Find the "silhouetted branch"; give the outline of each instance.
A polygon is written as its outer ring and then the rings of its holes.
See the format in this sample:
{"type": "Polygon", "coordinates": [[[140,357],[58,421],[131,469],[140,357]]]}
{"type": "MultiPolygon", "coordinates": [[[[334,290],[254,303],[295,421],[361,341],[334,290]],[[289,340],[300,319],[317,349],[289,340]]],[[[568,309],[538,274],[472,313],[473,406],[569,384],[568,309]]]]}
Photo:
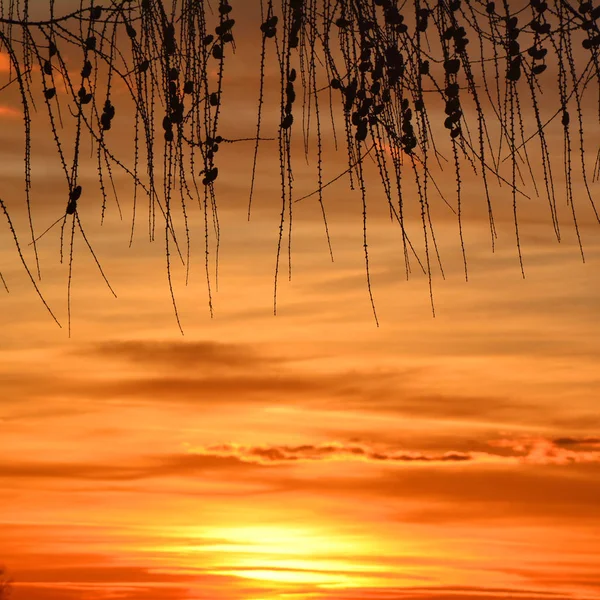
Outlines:
{"type": "MultiPolygon", "coordinates": [[[[530,0],[516,8],[507,1],[453,0],[256,0],[262,23],[255,33],[261,49],[255,65],[259,88],[255,137],[226,138],[221,131],[228,90],[227,67],[236,48],[235,34],[241,25],[229,0],[217,0],[213,5],[195,0],[114,0],[107,7],[95,1],[65,14],[54,14],[54,4],[36,5],[36,19],[28,14],[30,2],[16,0],[0,8],[0,50],[10,65],[6,82],[0,82],[0,93],[8,93],[16,83],[25,121],[24,185],[31,240],[40,278],[35,215],[31,205],[31,121],[37,103],[45,103],[51,137],[64,172],[65,210],[56,220],[61,224],[61,248],[65,228],[70,225],[69,264],[72,269],[75,237],[81,236],[109,284],[78,217],[79,203],[94,204],[99,200],[79,183],[84,141],[89,139],[97,167],[102,221],[107,207],[106,181],[117,167],[130,177],[135,189],[131,242],[141,193],[148,198],[148,232],[155,240],[157,217],[162,217],[168,283],[178,320],[172,277],[172,246],[186,267],[186,282],[191,258],[188,220],[193,204],[198,203],[205,223],[205,269],[212,312],[212,278],[216,282],[220,236],[217,187],[225,171],[219,150],[233,141],[254,141],[248,213],[250,217],[260,142],[278,139],[282,207],[280,217],[275,280],[277,284],[280,254],[287,238],[289,277],[291,273],[291,239],[294,204],[316,195],[333,259],[323,190],[343,177],[361,195],[367,284],[372,301],[367,238],[370,191],[378,183],[367,175],[365,159],[373,160],[393,219],[399,226],[408,267],[409,247],[405,220],[411,206],[420,214],[425,262],[421,263],[431,283],[430,242],[441,267],[430,206],[430,187],[437,189],[456,217],[466,276],[467,266],[463,223],[464,207],[479,200],[465,192],[465,173],[470,170],[481,182],[493,249],[497,235],[490,181],[510,185],[516,245],[523,271],[519,212],[523,178],[527,173],[538,193],[534,164],[539,163],[556,238],[560,240],[560,224],[556,207],[555,154],[563,163],[565,195],[580,242],[574,183],[580,177],[594,213],[598,216],[591,187],[597,167],[590,178],[586,161],[586,124],[600,121],[600,110],[590,111],[584,97],[595,91],[600,107],[600,7],[589,2],[562,0],[530,0]],[[316,151],[316,191],[294,199],[292,132],[301,129],[306,158],[316,151]],[[331,136],[337,149],[338,125],[343,124],[348,169],[324,183],[324,165],[327,161],[323,93],[328,93],[331,136]],[[270,59],[279,63],[279,122],[276,135],[264,135],[265,66],[270,59]],[[124,159],[112,135],[115,116],[130,115],[134,159],[124,159]],[[561,118],[562,154],[550,149],[546,131],[561,118]],[[451,169],[453,184],[440,189],[439,171],[451,169]],[[187,250],[180,247],[175,223],[183,220],[187,250]],[[112,93],[117,81],[126,90],[129,100],[112,93]]],[[[5,203],[1,203],[22,262],[30,275],[5,203]]]]}

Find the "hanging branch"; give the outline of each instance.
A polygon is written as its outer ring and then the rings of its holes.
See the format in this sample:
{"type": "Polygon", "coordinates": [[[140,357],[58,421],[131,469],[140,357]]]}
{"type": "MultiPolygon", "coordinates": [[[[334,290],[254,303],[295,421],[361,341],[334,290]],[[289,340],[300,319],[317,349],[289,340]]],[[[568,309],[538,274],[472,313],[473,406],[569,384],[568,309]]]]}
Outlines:
{"type": "Polygon", "coordinates": [[[25,136],[24,203],[37,278],[31,274],[6,203],[1,206],[21,260],[36,289],[42,270],[38,239],[57,230],[37,224],[31,123],[46,113],[48,131],[62,168],[66,209],[53,217],[60,229],[62,259],[64,230],[70,217],[69,276],[78,252],[75,238],[81,237],[110,285],[77,214],[80,206],[97,207],[101,223],[110,207],[108,190],[112,187],[119,216],[122,212],[113,178],[116,170],[126,174],[134,184],[130,241],[132,245],[141,196],[147,196],[149,238],[154,241],[158,219],[164,227],[167,282],[177,321],[181,329],[174,289],[174,256],[184,264],[187,283],[192,257],[189,218],[197,203],[204,221],[204,254],[209,306],[212,315],[212,289],[217,286],[219,242],[218,186],[226,171],[219,152],[224,142],[254,141],[253,164],[249,179],[248,219],[255,193],[259,147],[267,139],[278,140],[281,194],[281,207],[276,254],[274,304],[276,309],[280,256],[287,237],[289,278],[291,274],[293,206],[312,197],[318,202],[331,258],[333,253],[324,191],[335,181],[346,179],[361,210],[368,293],[375,313],[367,238],[369,208],[382,191],[392,220],[399,227],[408,277],[412,253],[428,278],[433,305],[432,272],[433,252],[444,276],[436,239],[433,189],[437,191],[457,220],[457,235],[467,276],[465,208],[481,200],[488,215],[492,249],[498,236],[490,183],[510,186],[518,261],[524,274],[519,205],[526,184],[547,197],[550,223],[559,242],[564,228],[559,217],[555,159],[548,132],[561,121],[564,195],[583,255],[575,186],[579,179],[598,222],[593,190],[599,166],[590,174],[585,152],[594,141],[586,138],[587,125],[600,123],[600,5],[584,0],[532,0],[517,9],[507,0],[411,0],[260,0],[255,4],[262,21],[256,31],[256,74],[259,84],[255,137],[224,137],[223,117],[228,113],[228,66],[238,47],[235,5],[223,0],[211,4],[194,0],[81,0],[79,10],[56,15],[54,1],[31,17],[27,0],[13,0],[0,10],[0,51],[10,70],[0,82],[0,93],[14,99],[14,88],[22,110],[25,136]],[[265,70],[269,60],[278,61],[280,93],[278,130],[264,134],[265,70]],[[293,183],[296,138],[308,160],[316,158],[315,192],[296,198],[293,183]],[[101,191],[97,197],[78,182],[88,139],[101,191]],[[346,140],[347,169],[331,179],[324,175],[329,153],[342,137],[346,140]],[[132,159],[123,153],[113,133],[117,118],[120,129],[131,125],[132,159]],[[418,212],[421,242],[408,239],[409,216],[418,212]],[[466,193],[466,172],[480,180],[483,193],[476,197],[466,193]],[[440,183],[448,165],[454,173],[453,191],[440,183]],[[129,94],[128,100],[113,93],[116,83],[129,94]],[[596,94],[597,110],[589,111],[588,95],[596,94]],[[329,102],[330,126],[323,117],[324,102],[329,102]],[[179,243],[181,222],[186,246],[179,243]],[[371,161],[378,175],[371,176],[371,161]]]}

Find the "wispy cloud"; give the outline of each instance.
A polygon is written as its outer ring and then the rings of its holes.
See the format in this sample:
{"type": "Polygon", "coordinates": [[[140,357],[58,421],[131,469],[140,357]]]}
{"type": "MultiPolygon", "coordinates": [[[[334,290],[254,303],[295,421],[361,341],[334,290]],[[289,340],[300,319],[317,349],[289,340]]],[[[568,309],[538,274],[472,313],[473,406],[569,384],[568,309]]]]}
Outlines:
{"type": "Polygon", "coordinates": [[[0,52],[0,73],[8,73],[10,70],[11,63],[9,55],[5,52],[0,52]]]}
{"type": "MultiPolygon", "coordinates": [[[[18,119],[16,118],[22,119],[23,116],[21,111],[13,107],[5,105],[0,105],[0,118],[9,118],[18,119]]],[[[0,66],[0,72],[1,70],[1,64],[0,66]]]]}
{"type": "Polygon", "coordinates": [[[193,449],[194,453],[212,456],[237,457],[240,461],[267,465],[274,464],[335,460],[342,461],[359,461],[382,463],[446,463],[470,461],[474,458],[469,453],[459,452],[449,452],[441,454],[428,454],[384,448],[378,449],[364,445],[336,443],[325,443],[316,445],[309,444],[294,446],[244,446],[233,444],[225,444],[193,449]]]}
{"type": "Polygon", "coordinates": [[[370,445],[363,443],[345,443],[335,442],[318,444],[246,446],[235,444],[225,444],[191,448],[192,452],[205,456],[235,457],[241,461],[266,465],[302,462],[329,461],[357,461],[394,464],[409,463],[419,464],[470,463],[476,464],[489,463],[512,465],[526,464],[545,465],[567,465],[575,463],[600,463],[600,441],[596,438],[568,439],[569,449],[561,447],[560,441],[564,446],[565,439],[555,441],[541,437],[515,437],[487,441],[490,450],[485,452],[479,451],[449,450],[439,453],[429,453],[380,445],[370,445]],[[589,450],[595,446],[598,450],[589,450]]]}
{"type": "Polygon", "coordinates": [[[244,595],[270,591],[271,587],[266,583],[244,581],[233,575],[207,572],[201,569],[195,569],[188,572],[175,571],[171,573],[140,567],[123,567],[112,565],[95,566],[41,569],[32,568],[18,571],[18,579],[14,585],[17,599],[23,592],[30,600],[77,600],[81,598],[87,598],[91,600],[107,600],[117,598],[124,600],[140,600],[151,598],[158,600],[182,600],[190,598],[190,589],[194,589],[194,598],[201,600],[235,600],[244,595]]]}
{"type": "Polygon", "coordinates": [[[568,597],[561,591],[554,592],[531,588],[507,587],[445,586],[434,586],[412,587],[403,586],[401,587],[371,588],[363,588],[338,591],[332,590],[327,595],[318,597],[328,600],[459,600],[496,600],[510,598],[517,600],[564,600],[568,597]]]}
{"type": "Polygon", "coordinates": [[[60,353],[32,378],[30,364],[26,365],[27,372],[21,372],[23,365],[0,367],[0,381],[8,397],[17,397],[21,400],[44,400],[48,398],[99,399],[116,398],[142,404],[194,404],[198,409],[222,411],[224,405],[281,405],[359,413],[389,414],[439,420],[454,419],[491,422],[530,421],[540,420],[538,406],[521,399],[483,391],[477,396],[439,391],[426,382],[436,374],[433,368],[404,365],[382,368],[349,368],[315,372],[310,361],[302,363],[297,357],[257,351],[253,345],[206,341],[186,342],[148,341],[111,341],[60,353]],[[65,364],[80,366],[66,370],[65,364]]]}
{"type": "Polygon", "coordinates": [[[561,437],[553,440],[553,443],[557,446],[565,446],[569,447],[573,446],[584,447],[590,446],[595,447],[600,447],[600,437],[584,437],[580,438],[568,437],[561,437]]]}
{"type": "Polygon", "coordinates": [[[508,438],[495,440],[488,442],[492,447],[508,449],[519,461],[530,464],[545,465],[566,465],[576,463],[600,463],[600,439],[591,437],[585,438],[558,438],[554,440],[542,437],[528,436],[508,438]]]}
{"type": "Polygon", "coordinates": [[[329,462],[357,462],[383,466],[418,465],[422,467],[458,464],[477,466],[492,465],[515,467],[533,465],[539,466],[556,465],[566,467],[570,465],[589,463],[600,464],[600,449],[590,451],[589,446],[599,447],[600,443],[587,441],[579,447],[564,448],[549,439],[537,437],[491,439],[488,452],[449,449],[441,452],[427,452],[372,443],[337,442],[291,445],[244,445],[229,443],[204,446],[189,445],[187,452],[152,456],[123,458],[113,463],[22,461],[0,462],[0,479],[16,481],[21,480],[52,479],[123,482],[170,477],[195,476],[206,474],[219,477],[228,477],[233,471],[239,476],[252,474],[254,469],[267,469],[279,466],[329,462]]]}
{"type": "Polygon", "coordinates": [[[103,464],[79,462],[18,462],[0,463],[0,479],[11,480],[61,479],[85,481],[105,481],[122,482],[165,477],[188,476],[197,476],[207,473],[220,472],[223,476],[232,470],[239,471],[252,469],[251,465],[234,457],[222,456],[214,453],[209,455],[189,454],[176,454],[153,457],[142,461],[138,458],[120,459],[113,464],[103,464]]]}
{"type": "Polygon", "coordinates": [[[281,358],[260,355],[249,345],[211,341],[178,342],[168,341],[152,341],[132,340],[130,341],[109,341],[100,343],[85,349],[78,349],[76,354],[85,354],[105,359],[120,361],[162,369],[188,369],[200,366],[205,366],[231,368],[248,370],[260,366],[270,365],[283,362],[281,358]]]}

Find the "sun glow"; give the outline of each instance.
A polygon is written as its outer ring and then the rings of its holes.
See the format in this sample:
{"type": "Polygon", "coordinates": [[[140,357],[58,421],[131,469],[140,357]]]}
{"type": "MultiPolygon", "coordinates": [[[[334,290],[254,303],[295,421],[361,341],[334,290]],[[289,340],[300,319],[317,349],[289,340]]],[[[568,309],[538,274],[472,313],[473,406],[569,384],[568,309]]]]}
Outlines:
{"type": "Polygon", "coordinates": [[[266,525],[262,526],[245,526],[221,528],[211,532],[211,537],[229,540],[238,549],[248,553],[288,555],[303,555],[307,556],[341,554],[353,552],[357,549],[348,539],[342,539],[332,532],[321,530],[315,527],[304,527],[266,525]]]}
{"type": "Polygon", "coordinates": [[[355,578],[346,574],[334,573],[325,573],[313,571],[278,570],[274,569],[264,568],[262,569],[252,569],[244,570],[236,569],[228,571],[223,571],[215,572],[215,574],[222,574],[231,575],[244,578],[265,581],[284,583],[307,584],[337,584],[344,583],[348,585],[356,584],[355,578]]]}
{"type": "Polygon", "coordinates": [[[221,541],[204,545],[185,547],[195,553],[210,554],[213,567],[210,573],[285,584],[305,584],[348,587],[364,585],[374,585],[379,577],[386,569],[380,565],[369,564],[369,560],[356,560],[357,556],[367,556],[373,554],[368,541],[361,536],[345,534],[313,527],[262,525],[258,526],[221,527],[202,532],[202,537],[221,541]]]}

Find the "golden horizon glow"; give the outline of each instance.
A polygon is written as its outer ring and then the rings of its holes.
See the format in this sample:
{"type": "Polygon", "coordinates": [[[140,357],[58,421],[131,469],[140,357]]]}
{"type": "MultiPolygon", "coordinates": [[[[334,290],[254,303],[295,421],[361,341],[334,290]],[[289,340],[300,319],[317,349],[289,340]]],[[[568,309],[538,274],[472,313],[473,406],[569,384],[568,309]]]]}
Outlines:
{"type": "MultiPolygon", "coordinates": [[[[532,191],[518,203],[525,279],[519,268],[510,188],[489,178],[498,236],[492,253],[487,211],[469,164],[464,170],[462,209],[469,279],[466,283],[456,215],[455,183],[448,170],[435,172],[436,183],[451,186],[447,205],[430,184],[432,217],[444,272],[432,269],[433,317],[428,278],[413,259],[411,277],[406,278],[401,230],[391,218],[375,160],[365,160],[369,205],[368,238],[371,283],[380,326],[375,325],[366,284],[361,194],[342,177],[323,191],[334,257],[332,263],[316,194],[294,204],[291,281],[283,250],[277,294],[277,317],[273,316],[274,275],[281,209],[278,142],[270,141],[260,147],[251,220],[246,219],[254,143],[224,144],[219,153],[219,286],[212,289],[213,317],[209,313],[204,257],[205,216],[194,203],[188,213],[193,250],[190,270],[174,259],[170,270],[184,335],[178,331],[166,274],[164,239],[149,243],[145,198],[138,197],[138,220],[130,248],[133,187],[116,169],[114,179],[123,219],[111,195],[101,226],[95,152],[79,173],[88,197],[77,212],[118,299],[111,295],[81,237],[77,237],[71,290],[71,337],[67,331],[68,260],[60,261],[60,226],[39,240],[42,292],[64,327],[61,331],[49,317],[21,266],[9,229],[0,224],[0,269],[10,293],[0,284],[0,562],[14,581],[12,600],[493,600],[600,600],[600,229],[586,198],[577,199],[585,265],[572,227],[556,243],[546,199],[532,191]]],[[[23,195],[22,119],[10,102],[0,105],[2,190],[30,266],[35,265],[23,195]]],[[[34,114],[32,192],[37,233],[64,214],[67,189],[54,148],[42,141],[44,112],[34,114]]],[[[240,44],[220,125],[225,135],[255,136],[257,85],[248,72],[260,49],[240,44]]],[[[294,157],[294,198],[314,192],[318,167],[306,163],[300,134],[294,157]]],[[[326,130],[324,182],[344,172],[349,161],[326,130]]],[[[419,204],[407,202],[405,226],[420,258],[426,253],[419,204]]],[[[276,135],[280,97],[265,100],[264,135],[276,135]]],[[[109,132],[115,148],[127,158],[133,140],[119,124],[109,132]]],[[[562,224],[571,224],[571,207],[561,201],[557,209],[562,224]]],[[[559,161],[562,140],[551,131],[548,140],[559,161]]],[[[0,76],[5,80],[10,62],[0,52],[0,76]]],[[[415,184],[406,181],[405,195],[414,200],[415,184]]],[[[116,118],[128,126],[125,105],[116,118]]],[[[381,151],[397,158],[396,149],[381,145],[381,151]]],[[[534,175],[542,180],[541,164],[532,164],[534,175]]],[[[588,182],[597,195],[600,181],[588,182]]]]}

